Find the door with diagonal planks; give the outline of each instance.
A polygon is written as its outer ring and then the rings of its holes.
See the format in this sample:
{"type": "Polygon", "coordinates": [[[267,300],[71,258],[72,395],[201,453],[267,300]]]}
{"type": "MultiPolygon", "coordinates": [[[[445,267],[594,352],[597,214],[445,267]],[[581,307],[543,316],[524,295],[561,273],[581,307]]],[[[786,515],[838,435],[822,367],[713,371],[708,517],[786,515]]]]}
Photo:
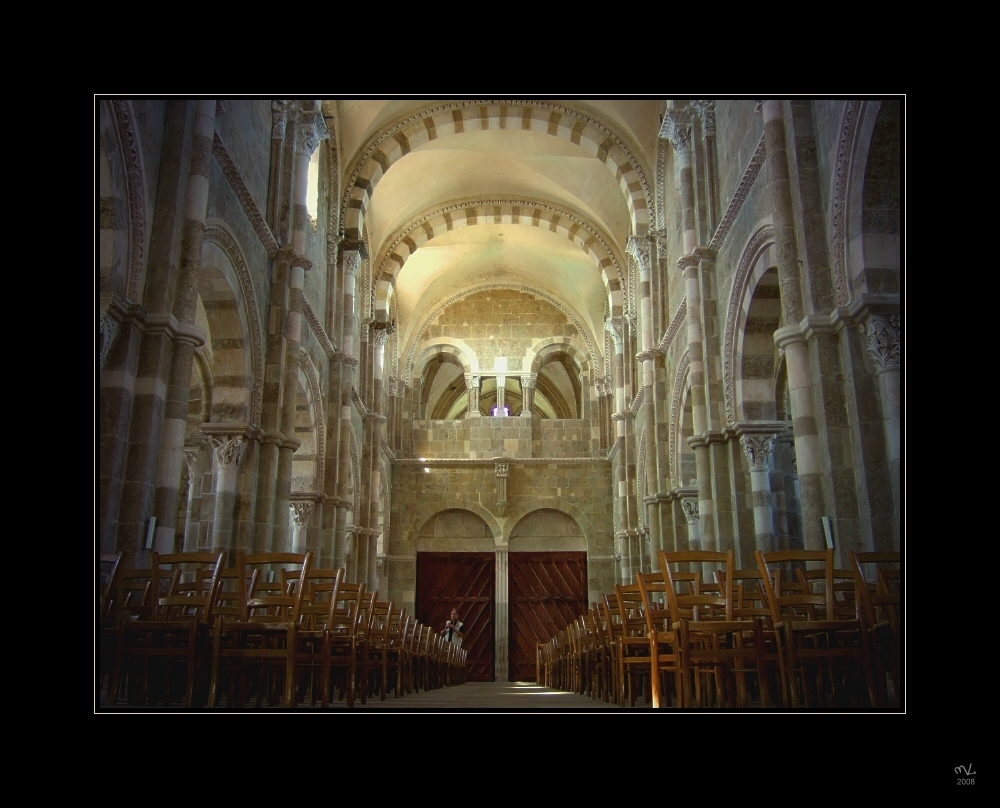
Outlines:
{"type": "Polygon", "coordinates": [[[416,610],[418,620],[438,631],[444,628],[452,608],[456,608],[464,625],[463,647],[467,653],[467,680],[472,681],[493,681],[495,677],[494,666],[494,628],[493,623],[495,588],[495,555],[491,553],[421,553],[417,554],[416,610]]]}
{"type": "Polygon", "coordinates": [[[534,681],[536,673],[536,643],[546,641],[588,609],[588,588],[586,552],[510,552],[509,557],[510,647],[510,681],[534,681]]]}

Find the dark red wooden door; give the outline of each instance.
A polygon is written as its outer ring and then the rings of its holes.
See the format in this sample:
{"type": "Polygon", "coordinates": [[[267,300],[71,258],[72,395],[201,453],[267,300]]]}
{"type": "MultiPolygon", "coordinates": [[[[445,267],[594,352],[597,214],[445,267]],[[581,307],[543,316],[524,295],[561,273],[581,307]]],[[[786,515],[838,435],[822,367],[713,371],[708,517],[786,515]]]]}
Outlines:
{"type": "Polygon", "coordinates": [[[495,591],[495,556],[491,553],[417,553],[416,613],[419,620],[437,630],[443,629],[452,608],[456,608],[464,625],[463,647],[467,652],[467,680],[472,681],[491,681],[495,680],[494,661],[494,629],[493,622],[495,591]]]}
{"type": "Polygon", "coordinates": [[[510,641],[509,674],[511,681],[534,681],[536,674],[536,644],[547,640],[588,609],[587,565],[585,552],[510,552],[509,558],[510,641]]]}

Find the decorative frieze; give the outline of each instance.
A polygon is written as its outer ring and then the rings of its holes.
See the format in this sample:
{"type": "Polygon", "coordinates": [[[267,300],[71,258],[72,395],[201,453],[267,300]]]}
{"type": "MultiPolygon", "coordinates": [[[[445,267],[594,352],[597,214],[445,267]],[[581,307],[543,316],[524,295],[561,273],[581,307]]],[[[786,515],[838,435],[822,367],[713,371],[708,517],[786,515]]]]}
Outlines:
{"type": "Polygon", "coordinates": [[[709,246],[716,250],[720,249],[732,227],[758,176],[764,164],[766,155],[765,148],[764,135],[762,134],[757,146],[726,209],[721,221],[714,234],[709,246]]]}
{"type": "Polygon", "coordinates": [[[868,352],[875,366],[876,372],[882,372],[890,370],[898,370],[900,366],[901,334],[901,314],[892,314],[887,317],[873,314],[868,319],[865,330],[868,352]]]}
{"type": "Polygon", "coordinates": [[[847,244],[847,198],[854,143],[862,101],[846,101],[841,124],[834,170],[834,184],[832,204],[832,225],[833,231],[831,239],[836,300],[839,306],[847,305],[850,301],[850,291],[848,286],[846,260],[847,244]]]}
{"type": "Polygon", "coordinates": [[[218,162],[230,186],[247,215],[253,227],[269,256],[273,258],[279,249],[279,245],[274,237],[235,164],[232,159],[218,133],[216,131],[213,142],[213,154],[218,162]]]}
{"type": "Polygon", "coordinates": [[[144,271],[145,229],[145,191],[143,185],[144,174],[141,159],[141,154],[136,138],[130,113],[131,107],[128,101],[120,100],[111,102],[124,168],[127,203],[129,211],[128,222],[129,257],[127,274],[126,295],[129,300],[142,300],[142,282],[144,271]]]}

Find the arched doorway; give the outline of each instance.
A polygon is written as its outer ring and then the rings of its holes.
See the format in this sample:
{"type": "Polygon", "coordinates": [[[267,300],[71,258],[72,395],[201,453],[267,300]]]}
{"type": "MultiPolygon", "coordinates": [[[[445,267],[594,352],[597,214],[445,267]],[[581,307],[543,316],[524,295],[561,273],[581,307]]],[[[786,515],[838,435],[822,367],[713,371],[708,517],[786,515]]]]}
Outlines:
{"type": "Polygon", "coordinates": [[[536,673],[536,644],[547,640],[588,609],[588,589],[586,539],[581,529],[571,517],[556,509],[539,509],[528,514],[518,522],[511,533],[508,569],[509,573],[509,680],[514,681],[534,681],[536,673]]]}
{"type": "Polygon", "coordinates": [[[487,524],[477,515],[470,511],[454,509],[435,514],[421,529],[417,546],[416,616],[421,622],[437,630],[443,628],[452,608],[457,609],[465,625],[463,647],[467,653],[467,680],[472,681],[494,681],[494,659],[495,557],[493,536],[487,524]]]}

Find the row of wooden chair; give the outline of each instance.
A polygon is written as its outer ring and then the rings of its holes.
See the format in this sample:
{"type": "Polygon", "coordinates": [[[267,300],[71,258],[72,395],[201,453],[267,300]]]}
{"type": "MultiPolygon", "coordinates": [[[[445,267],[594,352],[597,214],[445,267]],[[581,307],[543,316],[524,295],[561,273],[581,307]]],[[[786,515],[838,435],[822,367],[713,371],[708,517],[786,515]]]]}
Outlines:
{"type": "Polygon", "coordinates": [[[225,567],[225,553],[152,554],[149,569],[121,570],[120,556],[102,557],[101,581],[97,595],[100,654],[97,682],[98,698],[106,682],[108,707],[124,697],[130,704],[171,704],[178,700],[185,706],[246,706],[248,696],[257,703],[295,707],[307,700],[329,707],[335,689],[350,708],[376,694],[383,700],[390,691],[398,698],[406,693],[465,682],[466,654],[390,601],[379,601],[377,592],[367,593],[365,584],[344,581],[344,570],[313,567],[311,553],[235,553],[233,567],[225,567]]]}
{"type": "Polygon", "coordinates": [[[757,569],[734,570],[734,552],[690,551],[659,553],[661,572],[638,573],[634,584],[620,585],[537,649],[537,682],[634,707],[640,694],[654,706],[725,706],[890,707],[890,683],[896,705],[902,707],[904,689],[901,643],[903,625],[901,555],[891,552],[849,553],[851,570],[835,569],[833,550],[756,553],[757,569]]]}

